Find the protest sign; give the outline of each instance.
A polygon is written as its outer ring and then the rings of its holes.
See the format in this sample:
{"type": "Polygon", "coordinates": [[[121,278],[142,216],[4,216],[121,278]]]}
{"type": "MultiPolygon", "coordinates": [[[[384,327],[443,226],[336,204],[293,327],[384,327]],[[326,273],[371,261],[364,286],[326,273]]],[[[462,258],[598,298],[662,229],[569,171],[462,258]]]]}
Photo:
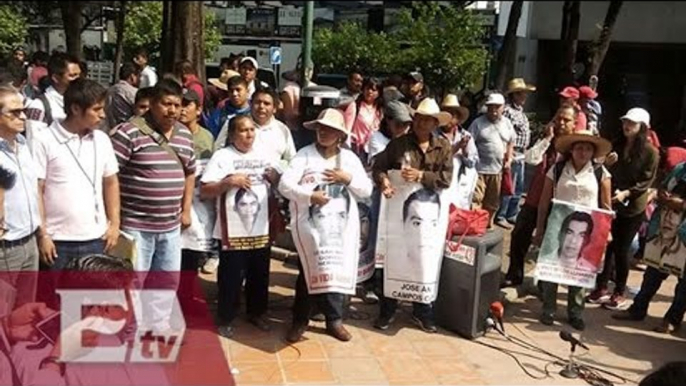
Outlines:
{"type": "Polygon", "coordinates": [[[684,211],[675,211],[666,206],[660,206],[654,213],[651,219],[648,235],[648,239],[645,247],[644,260],[648,265],[678,277],[683,277],[686,263],[686,248],[684,230],[686,229],[684,225],[684,211]]]}
{"type": "Polygon", "coordinates": [[[185,249],[202,252],[208,252],[212,250],[213,244],[213,229],[215,222],[215,204],[214,200],[202,200],[200,197],[201,176],[208,163],[209,159],[197,160],[196,167],[196,181],[191,211],[191,226],[183,230],[181,235],[182,239],[182,249],[185,249]]]}

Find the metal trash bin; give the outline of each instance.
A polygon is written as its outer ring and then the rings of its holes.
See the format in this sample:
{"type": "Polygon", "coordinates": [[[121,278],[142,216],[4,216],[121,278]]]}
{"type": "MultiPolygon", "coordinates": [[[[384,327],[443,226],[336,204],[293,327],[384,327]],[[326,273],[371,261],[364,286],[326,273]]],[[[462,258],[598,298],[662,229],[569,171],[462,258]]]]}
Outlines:
{"type": "MultiPolygon", "coordinates": [[[[446,253],[443,260],[440,277],[438,297],[435,303],[436,320],[439,325],[469,339],[473,339],[483,335],[491,303],[499,299],[499,286],[501,275],[503,244],[503,232],[498,229],[494,229],[481,236],[464,238],[459,253],[446,253]]],[[[460,237],[456,237],[452,240],[457,242],[460,237]]]]}

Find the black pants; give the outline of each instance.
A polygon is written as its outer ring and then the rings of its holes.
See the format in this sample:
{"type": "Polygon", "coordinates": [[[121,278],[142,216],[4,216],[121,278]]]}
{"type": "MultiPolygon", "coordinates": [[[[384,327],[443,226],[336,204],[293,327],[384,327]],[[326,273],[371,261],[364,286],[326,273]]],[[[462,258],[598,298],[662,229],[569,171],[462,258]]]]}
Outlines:
{"type": "Polygon", "coordinates": [[[623,294],[626,288],[626,284],[629,272],[630,250],[632,241],[640,228],[645,217],[644,212],[632,217],[626,217],[618,216],[613,220],[612,227],[612,232],[613,240],[608,247],[613,252],[607,255],[604,264],[604,268],[602,273],[598,275],[597,282],[597,288],[606,289],[612,274],[613,261],[614,259],[614,267],[615,293],[623,294]]]}
{"type": "MultiPolygon", "coordinates": [[[[652,267],[648,267],[644,273],[643,280],[640,291],[636,296],[633,303],[628,311],[633,315],[642,318],[646,317],[649,305],[652,299],[658,291],[662,283],[669,275],[652,267]]],[[[669,309],[665,314],[664,319],[674,326],[680,326],[686,313],[686,281],[680,277],[674,291],[674,297],[669,309]]]]}
{"type": "Polygon", "coordinates": [[[218,293],[218,314],[224,323],[230,323],[238,313],[240,303],[239,298],[244,277],[245,279],[246,314],[252,317],[257,317],[266,313],[268,304],[270,261],[270,247],[260,249],[244,251],[221,251],[217,277],[218,293]]]}
{"type": "Polygon", "coordinates": [[[536,227],[538,211],[537,208],[524,204],[521,208],[516,220],[515,226],[511,234],[510,255],[510,264],[506,275],[506,279],[518,283],[522,282],[524,277],[525,259],[531,244],[534,231],[536,227]]]}
{"type": "MultiPolygon", "coordinates": [[[[388,298],[383,295],[384,289],[383,284],[384,280],[382,273],[380,283],[380,295],[378,296],[380,299],[380,318],[391,318],[396,313],[399,302],[397,299],[388,298]]],[[[413,302],[413,316],[421,320],[435,321],[433,304],[428,304],[413,302]]]]}
{"type": "Polygon", "coordinates": [[[299,261],[298,266],[299,272],[296,283],[295,292],[295,299],[292,310],[293,314],[293,325],[304,325],[308,324],[310,316],[315,306],[325,317],[327,324],[339,322],[342,320],[345,300],[346,296],[339,293],[309,294],[302,265],[299,261]]]}
{"type": "Polygon", "coordinates": [[[200,294],[196,293],[197,287],[196,288],[197,272],[200,264],[206,257],[210,253],[184,249],[182,250],[181,267],[181,273],[178,291],[179,298],[183,301],[191,301],[195,296],[200,294]]]}

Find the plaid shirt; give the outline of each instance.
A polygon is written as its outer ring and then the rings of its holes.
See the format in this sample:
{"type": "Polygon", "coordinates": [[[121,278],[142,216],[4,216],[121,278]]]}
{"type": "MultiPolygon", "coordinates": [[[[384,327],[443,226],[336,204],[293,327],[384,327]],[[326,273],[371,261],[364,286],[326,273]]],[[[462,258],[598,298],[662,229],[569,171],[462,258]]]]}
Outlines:
{"type": "Polygon", "coordinates": [[[508,118],[511,122],[516,134],[514,143],[515,151],[520,152],[524,152],[529,147],[530,141],[530,131],[528,119],[523,110],[523,107],[508,103],[505,107],[503,115],[508,118]]]}

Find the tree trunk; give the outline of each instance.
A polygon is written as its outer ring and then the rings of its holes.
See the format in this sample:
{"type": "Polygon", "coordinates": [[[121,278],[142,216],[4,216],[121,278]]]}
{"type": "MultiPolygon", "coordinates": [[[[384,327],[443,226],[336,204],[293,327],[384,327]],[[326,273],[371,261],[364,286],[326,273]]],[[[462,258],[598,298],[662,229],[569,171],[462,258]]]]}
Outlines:
{"type": "Polygon", "coordinates": [[[580,1],[576,0],[574,1],[565,1],[563,7],[562,36],[561,36],[563,51],[561,70],[559,82],[559,86],[563,87],[574,83],[574,65],[576,60],[580,15],[580,1]]]}
{"type": "Polygon", "coordinates": [[[503,44],[498,55],[496,67],[497,69],[495,85],[497,89],[504,91],[505,86],[509,71],[514,67],[514,63],[516,48],[516,34],[522,10],[523,1],[513,1],[510,10],[506,32],[503,40],[503,44]]]}
{"type": "Polygon", "coordinates": [[[597,76],[611,42],[612,32],[623,3],[623,1],[611,1],[606,14],[602,30],[597,40],[593,42],[592,48],[589,53],[589,60],[586,73],[584,78],[588,79],[592,76],[597,76]]]}
{"type": "Polygon", "coordinates": [[[173,71],[173,67],[171,55],[173,52],[173,43],[171,38],[172,26],[172,15],[173,1],[165,0],[163,3],[163,13],[162,28],[160,48],[160,64],[159,62],[160,75],[173,71]]]}
{"type": "Polygon", "coordinates": [[[114,83],[116,83],[120,80],[119,75],[119,70],[122,63],[123,49],[123,42],[125,23],[125,17],[126,13],[127,1],[125,0],[120,0],[120,7],[119,12],[117,15],[116,28],[117,32],[116,41],[116,47],[113,70],[114,70],[114,83]]]}
{"type": "MultiPolygon", "coordinates": [[[[169,16],[170,20],[168,24],[163,24],[163,45],[164,39],[171,40],[170,44],[163,46],[162,56],[164,60],[161,67],[167,72],[171,72],[175,63],[184,60],[189,60],[194,66],[199,79],[204,82],[205,74],[204,45],[204,10],[202,2],[190,1],[174,1],[169,3],[170,12],[169,16]],[[165,26],[168,30],[164,31],[165,26]]],[[[164,16],[168,15],[166,10],[164,16]]]]}
{"type": "Polygon", "coordinates": [[[65,33],[65,37],[68,53],[80,59],[82,56],[82,48],[81,31],[83,23],[82,14],[84,2],[78,1],[60,1],[61,14],[65,33]]]}

